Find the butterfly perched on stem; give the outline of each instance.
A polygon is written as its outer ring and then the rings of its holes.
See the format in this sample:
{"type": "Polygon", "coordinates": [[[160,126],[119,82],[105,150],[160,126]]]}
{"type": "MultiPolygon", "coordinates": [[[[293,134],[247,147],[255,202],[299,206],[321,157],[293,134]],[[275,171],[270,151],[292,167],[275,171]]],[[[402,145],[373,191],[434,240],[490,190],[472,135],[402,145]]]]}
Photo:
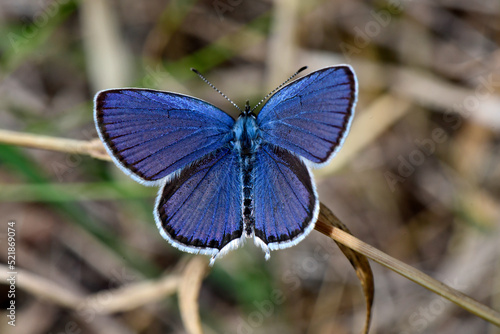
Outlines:
{"type": "Polygon", "coordinates": [[[161,235],[175,247],[186,252],[212,255],[211,263],[229,250],[239,247],[246,238],[253,238],[256,245],[262,248],[268,259],[272,250],[290,247],[301,241],[313,229],[319,213],[319,200],[310,168],[320,167],[328,162],[342,146],[353,118],[357,95],[357,81],[353,69],[346,64],[321,69],[276,89],[257,116],[248,104],[236,120],[215,106],[196,98],[175,93],[146,89],[127,88],[105,90],[96,94],[94,115],[97,131],[107,150],[117,166],[141,184],[160,187],[154,210],[154,216],[161,235]]]}

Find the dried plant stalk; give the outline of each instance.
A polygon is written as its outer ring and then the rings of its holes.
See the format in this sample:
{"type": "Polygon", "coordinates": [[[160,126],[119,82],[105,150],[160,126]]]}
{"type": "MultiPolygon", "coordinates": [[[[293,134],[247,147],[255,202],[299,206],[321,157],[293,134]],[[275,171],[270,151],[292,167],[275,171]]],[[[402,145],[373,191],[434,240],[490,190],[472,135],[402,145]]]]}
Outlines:
{"type": "Polygon", "coordinates": [[[186,266],[179,284],[178,292],[180,313],[187,333],[192,334],[203,334],[199,312],[199,304],[198,299],[203,279],[206,275],[209,268],[207,258],[200,256],[195,256],[186,266]]]}
{"type": "Polygon", "coordinates": [[[334,240],[388,268],[433,292],[451,301],[457,305],[495,325],[500,327],[500,313],[482,304],[461,292],[452,288],[412,267],[396,259],[369,245],[336,227],[341,222],[326,206],[322,205],[320,215],[315,228],[320,232],[328,236],[334,240]]]}
{"type": "Polygon", "coordinates": [[[89,140],[91,141],[67,139],[40,135],[29,134],[6,130],[0,130],[0,143],[47,150],[51,150],[72,153],[89,155],[92,157],[110,161],[111,159],[107,153],[102,143],[99,139],[89,140]]]}
{"type": "MultiPolygon", "coordinates": [[[[374,287],[374,277],[367,257],[358,252],[357,252],[334,239],[340,249],[354,268],[357,276],[361,283],[365,297],[366,307],[366,314],[364,328],[361,333],[368,334],[370,326],[372,314],[372,307],[374,299],[375,288],[374,287]]],[[[351,235],[353,235],[346,226],[332,214],[335,219],[331,218],[328,214],[332,212],[322,203],[320,203],[320,220],[325,220],[337,228],[351,235]]]]}

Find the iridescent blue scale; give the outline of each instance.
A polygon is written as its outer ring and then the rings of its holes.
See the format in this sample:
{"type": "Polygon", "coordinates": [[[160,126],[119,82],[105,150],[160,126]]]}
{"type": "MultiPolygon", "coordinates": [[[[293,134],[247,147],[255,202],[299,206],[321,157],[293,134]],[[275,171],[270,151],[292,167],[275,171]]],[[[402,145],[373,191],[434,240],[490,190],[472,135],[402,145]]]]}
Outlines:
{"type": "Polygon", "coordinates": [[[246,238],[253,238],[255,244],[261,247],[268,258],[271,250],[286,248],[297,244],[313,229],[319,213],[319,202],[310,168],[325,165],[342,146],[353,118],[357,92],[356,76],[349,65],[341,65],[318,70],[285,86],[273,94],[257,116],[247,106],[236,121],[221,110],[202,100],[174,93],[132,88],[106,90],[98,93],[95,99],[95,124],[100,137],[113,160],[123,171],[142,184],[161,186],[156,202],[154,216],[161,235],[174,246],[186,252],[212,255],[212,261],[229,251],[240,246],[246,238]]]}

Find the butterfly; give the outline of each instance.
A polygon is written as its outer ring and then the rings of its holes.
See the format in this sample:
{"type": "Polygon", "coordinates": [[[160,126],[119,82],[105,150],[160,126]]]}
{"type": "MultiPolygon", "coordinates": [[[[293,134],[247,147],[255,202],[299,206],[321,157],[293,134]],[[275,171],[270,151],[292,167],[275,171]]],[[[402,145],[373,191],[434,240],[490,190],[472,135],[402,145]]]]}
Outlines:
{"type": "MultiPolygon", "coordinates": [[[[275,90],[256,116],[248,103],[236,120],[220,109],[200,99],[176,93],[147,89],[130,88],[103,90],[96,94],[94,116],[97,132],[113,161],[121,170],[143,185],[160,187],[154,210],[155,220],[161,235],[176,248],[186,252],[212,255],[211,264],[219,257],[243,244],[246,238],[253,238],[254,243],[264,251],[266,260],[270,257],[270,251],[291,247],[305,238],[313,229],[319,214],[319,201],[311,169],[326,165],[341,147],[349,131],[357,98],[357,80],[353,69],[347,64],[320,69],[275,90]]],[[[202,75],[196,72],[214,88],[202,75]]]]}

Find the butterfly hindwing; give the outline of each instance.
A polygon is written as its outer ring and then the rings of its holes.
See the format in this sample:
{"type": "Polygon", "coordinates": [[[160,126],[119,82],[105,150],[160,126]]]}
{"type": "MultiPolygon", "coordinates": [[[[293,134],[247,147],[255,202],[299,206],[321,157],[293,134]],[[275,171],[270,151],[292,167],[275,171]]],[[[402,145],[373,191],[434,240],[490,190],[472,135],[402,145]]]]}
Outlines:
{"type": "Polygon", "coordinates": [[[165,184],[158,195],[155,212],[156,221],[162,236],[178,248],[187,252],[215,255],[224,249],[223,253],[230,249],[238,247],[243,228],[242,221],[242,214],[241,179],[239,165],[239,157],[236,151],[226,148],[222,148],[210,154],[184,169],[165,184]]]}
{"type": "Polygon", "coordinates": [[[95,97],[95,120],[98,133],[116,164],[125,172],[137,181],[147,185],[161,184],[161,179],[225,145],[230,138],[230,134],[234,121],[231,117],[219,109],[201,100],[179,94],[143,89],[113,89],[99,92],[95,97]]]}
{"type": "MultiPolygon", "coordinates": [[[[311,231],[317,218],[319,207],[319,203],[310,171],[301,159],[284,149],[266,144],[262,144],[255,154],[254,194],[255,230],[255,237],[260,239],[271,250],[289,247],[299,242],[311,231]]],[[[257,242],[266,250],[263,245],[257,242]]]]}
{"type": "Polygon", "coordinates": [[[348,132],[353,115],[356,101],[357,82],[353,71],[349,65],[342,65],[318,70],[287,85],[274,94],[263,107],[259,114],[257,119],[261,132],[263,141],[286,149],[308,160],[314,165],[320,165],[328,161],[338,150],[348,132]]]}

